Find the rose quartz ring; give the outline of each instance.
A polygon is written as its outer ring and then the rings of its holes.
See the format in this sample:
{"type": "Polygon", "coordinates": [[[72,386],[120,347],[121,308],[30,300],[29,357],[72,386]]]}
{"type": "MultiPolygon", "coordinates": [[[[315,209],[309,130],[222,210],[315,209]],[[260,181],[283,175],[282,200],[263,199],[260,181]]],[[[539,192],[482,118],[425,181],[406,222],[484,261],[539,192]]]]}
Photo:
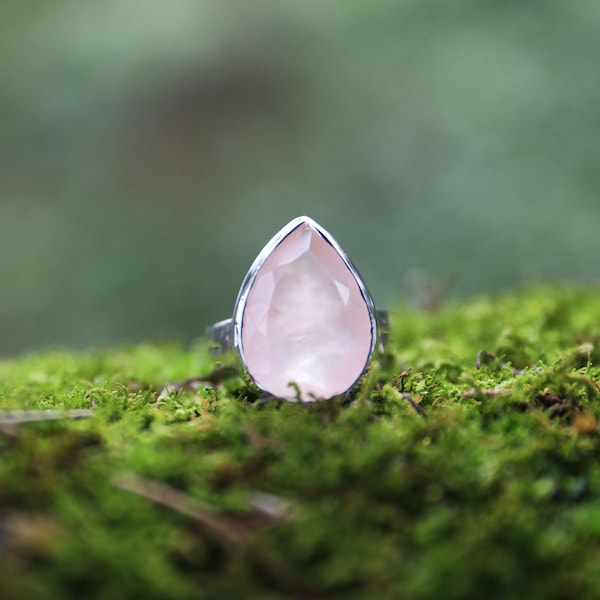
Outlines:
{"type": "Polygon", "coordinates": [[[215,324],[210,332],[220,352],[234,351],[247,377],[262,393],[289,401],[311,402],[343,395],[357,383],[378,351],[382,350],[387,332],[387,313],[376,310],[371,297],[358,273],[342,249],[330,234],[309,217],[300,217],[293,220],[274,236],[256,258],[242,284],[235,306],[233,318],[215,324]]]}

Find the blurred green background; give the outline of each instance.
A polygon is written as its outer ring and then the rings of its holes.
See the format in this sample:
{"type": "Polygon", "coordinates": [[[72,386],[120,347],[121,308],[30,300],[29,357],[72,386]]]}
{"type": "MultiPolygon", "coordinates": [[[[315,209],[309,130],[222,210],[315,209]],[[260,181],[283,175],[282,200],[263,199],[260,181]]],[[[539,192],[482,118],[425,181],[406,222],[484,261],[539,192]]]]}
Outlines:
{"type": "Polygon", "coordinates": [[[85,347],[148,339],[197,337],[213,321],[230,316],[238,288],[249,265],[266,241],[291,218],[307,213],[332,232],[357,265],[380,306],[408,296],[427,279],[450,283],[450,296],[499,290],[533,280],[597,282],[598,193],[600,189],[600,2],[480,0],[306,0],[295,2],[169,0],[55,1],[50,3],[4,2],[0,22],[0,354],[57,346],[85,347]]]}

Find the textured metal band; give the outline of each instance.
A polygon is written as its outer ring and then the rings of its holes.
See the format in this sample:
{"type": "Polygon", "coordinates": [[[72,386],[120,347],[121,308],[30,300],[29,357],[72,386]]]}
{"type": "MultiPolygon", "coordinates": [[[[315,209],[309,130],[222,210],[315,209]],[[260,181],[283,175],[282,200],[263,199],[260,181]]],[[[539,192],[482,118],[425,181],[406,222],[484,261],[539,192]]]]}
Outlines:
{"type": "MultiPolygon", "coordinates": [[[[229,318],[218,322],[207,328],[206,335],[216,344],[210,348],[213,355],[220,355],[230,353],[234,348],[233,342],[234,336],[234,328],[233,319],[229,318]]],[[[375,309],[378,331],[379,351],[383,351],[387,343],[389,332],[389,316],[387,310],[375,309]]]]}

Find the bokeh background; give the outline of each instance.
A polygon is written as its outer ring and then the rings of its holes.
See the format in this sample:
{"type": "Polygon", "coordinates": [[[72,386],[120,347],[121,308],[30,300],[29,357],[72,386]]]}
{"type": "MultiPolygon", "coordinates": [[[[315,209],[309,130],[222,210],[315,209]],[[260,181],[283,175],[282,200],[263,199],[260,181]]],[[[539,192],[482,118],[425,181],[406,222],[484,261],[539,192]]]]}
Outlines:
{"type": "Polygon", "coordinates": [[[536,280],[597,282],[600,173],[600,3],[547,0],[309,0],[280,2],[207,0],[106,0],[102,2],[58,0],[46,3],[6,1],[0,12],[0,355],[58,346],[79,348],[167,338],[194,339],[211,322],[229,316],[243,275],[264,243],[291,218],[307,213],[332,232],[356,263],[380,306],[411,296],[415,290],[440,285],[451,296],[493,292],[536,280]]]}

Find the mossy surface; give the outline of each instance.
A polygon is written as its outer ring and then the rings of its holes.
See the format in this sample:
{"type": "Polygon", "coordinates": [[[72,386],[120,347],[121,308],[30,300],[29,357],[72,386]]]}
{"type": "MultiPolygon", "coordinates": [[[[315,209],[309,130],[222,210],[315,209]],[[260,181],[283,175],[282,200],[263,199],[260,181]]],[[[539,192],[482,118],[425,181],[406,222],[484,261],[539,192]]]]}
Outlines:
{"type": "Polygon", "coordinates": [[[387,355],[371,371],[353,401],[329,401],[306,405],[255,401],[238,378],[219,386],[159,393],[164,384],[210,373],[216,367],[203,342],[188,350],[173,344],[82,354],[58,353],[30,356],[0,364],[0,410],[92,409],[89,419],[13,424],[4,417],[0,431],[0,598],[174,599],[201,598],[597,598],[600,594],[600,349],[600,291],[541,287],[493,299],[483,298],[448,306],[431,315],[400,308],[392,314],[393,329],[387,355]]]}

